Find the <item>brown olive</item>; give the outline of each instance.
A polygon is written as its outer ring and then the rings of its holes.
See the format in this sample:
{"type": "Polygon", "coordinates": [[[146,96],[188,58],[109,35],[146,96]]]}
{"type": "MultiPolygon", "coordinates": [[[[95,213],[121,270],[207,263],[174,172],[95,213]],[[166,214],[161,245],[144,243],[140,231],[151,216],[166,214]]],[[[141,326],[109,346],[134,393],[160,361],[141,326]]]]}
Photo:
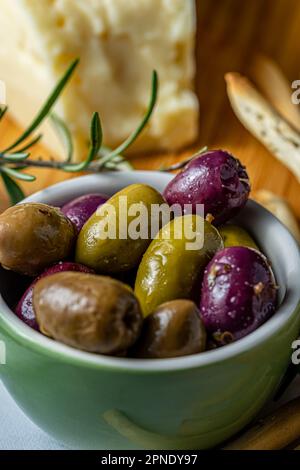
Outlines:
{"type": "Polygon", "coordinates": [[[50,265],[67,257],[70,253],[75,241],[75,230],[72,224],[62,213],[59,209],[44,204],[36,203],[26,203],[14,206],[8,209],[0,215],[0,263],[5,268],[22,274],[34,276],[50,265]]]}
{"type": "Polygon", "coordinates": [[[76,272],[63,272],[43,278],[36,283],[33,293],[33,303],[37,321],[41,331],[45,334],[68,345],[90,352],[112,355],[121,353],[134,344],[140,332],[143,319],[139,304],[130,287],[109,277],[76,272]]]}
{"type": "Polygon", "coordinates": [[[134,356],[142,358],[167,358],[190,355],[204,351],[206,344],[206,332],[202,321],[200,317],[200,313],[194,302],[187,300],[173,300],[160,305],[154,312],[147,316],[144,322],[141,334],[133,353],[134,356]]]}

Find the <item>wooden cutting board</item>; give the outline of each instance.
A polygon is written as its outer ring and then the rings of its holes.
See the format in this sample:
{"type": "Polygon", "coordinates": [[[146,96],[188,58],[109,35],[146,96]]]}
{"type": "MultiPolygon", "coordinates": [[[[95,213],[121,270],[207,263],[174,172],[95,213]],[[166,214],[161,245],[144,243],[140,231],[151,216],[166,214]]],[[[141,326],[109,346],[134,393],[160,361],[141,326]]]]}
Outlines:
{"type": "MultiPolygon", "coordinates": [[[[300,186],[292,174],[243,128],[231,110],[226,93],[224,78],[225,72],[238,71],[248,75],[252,59],[259,53],[263,53],[276,60],[291,81],[300,78],[300,42],[299,38],[300,22],[300,0],[252,0],[248,1],[234,0],[198,0],[197,5],[198,28],[196,53],[198,70],[196,80],[196,88],[201,107],[199,138],[193,147],[177,154],[138,155],[131,159],[133,164],[137,169],[157,169],[163,164],[169,165],[186,157],[193,151],[205,145],[211,148],[222,148],[230,150],[246,165],[250,175],[253,189],[265,188],[287,198],[300,219],[300,186]]],[[[74,176],[51,170],[35,170],[31,172],[38,176],[36,182],[23,184],[26,193],[28,194],[54,183],[74,176]]],[[[8,118],[0,126],[0,141],[2,146],[20,132],[19,127],[8,118]]],[[[0,191],[0,211],[8,205],[7,196],[1,186],[0,191]]],[[[48,150],[38,145],[34,152],[35,156],[43,155],[47,158],[48,150]]]]}

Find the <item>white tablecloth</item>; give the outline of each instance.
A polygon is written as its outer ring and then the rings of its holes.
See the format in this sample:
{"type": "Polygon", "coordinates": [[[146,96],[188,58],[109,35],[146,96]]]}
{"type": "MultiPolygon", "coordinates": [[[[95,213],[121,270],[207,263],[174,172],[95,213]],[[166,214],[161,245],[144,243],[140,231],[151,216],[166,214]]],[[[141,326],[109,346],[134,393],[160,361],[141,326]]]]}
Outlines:
{"type": "Polygon", "coordinates": [[[31,422],[17,406],[0,381],[0,450],[63,450],[66,448],[48,436],[31,422]]]}
{"type": "MultiPolygon", "coordinates": [[[[66,447],[49,437],[31,422],[16,405],[3,386],[0,380],[0,450],[66,450],[66,447]]],[[[289,387],[279,402],[268,404],[266,408],[268,411],[275,408],[284,402],[296,397],[300,395],[300,376],[298,376],[289,387]]]]}

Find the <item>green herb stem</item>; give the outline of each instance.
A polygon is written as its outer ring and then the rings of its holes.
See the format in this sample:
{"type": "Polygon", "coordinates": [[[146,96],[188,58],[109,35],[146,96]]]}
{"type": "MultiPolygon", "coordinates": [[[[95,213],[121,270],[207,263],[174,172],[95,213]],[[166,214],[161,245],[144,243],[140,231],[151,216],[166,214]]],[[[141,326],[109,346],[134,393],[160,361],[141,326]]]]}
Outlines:
{"type": "MultiPolygon", "coordinates": [[[[52,110],[54,105],[69,81],[80,60],[76,59],[70,65],[50,94],[48,98],[26,130],[10,145],[0,152],[0,174],[13,205],[24,198],[24,194],[16,179],[28,182],[34,181],[37,177],[21,171],[30,167],[55,169],[70,173],[84,172],[95,173],[106,171],[133,170],[132,166],[122,154],[139,136],[151,118],[157,99],[159,85],[157,72],[153,70],[150,99],[144,116],[138,126],[124,142],[114,150],[102,145],[103,136],[100,118],[97,112],[93,114],[90,127],[90,146],[85,160],[79,163],[72,163],[74,149],[72,136],[68,127],[61,117],[57,116],[52,110]],[[52,123],[66,149],[67,155],[65,161],[60,162],[53,159],[46,160],[40,159],[32,160],[28,151],[41,140],[43,134],[33,135],[44,119],[50,117],[52,123]]],[[[4,117],[8,108],[4,107],[0,111],[0,120],[4,117]]]]}
{"type": "Polygon", "coordinates": [[[22,173],[15,168],[5,167],[7,166],[2,166],[1,171],[11,177],[14,178],[24,181],[31,182],[35,180],[36,178],[35,176],[24,173],[22,173]]]}
{"type": "Polygon", "coordinates": [[[64,163],[62,168],[66,171],[71,172],[78,172],[86,170],[91,163],[96,157],[101,147],[102,141],[102,129],[99,115],[96,111],[92,118],[90,132],[90,148],[87,157],[83,162],[76,164],[68,164],[64,163]]]}

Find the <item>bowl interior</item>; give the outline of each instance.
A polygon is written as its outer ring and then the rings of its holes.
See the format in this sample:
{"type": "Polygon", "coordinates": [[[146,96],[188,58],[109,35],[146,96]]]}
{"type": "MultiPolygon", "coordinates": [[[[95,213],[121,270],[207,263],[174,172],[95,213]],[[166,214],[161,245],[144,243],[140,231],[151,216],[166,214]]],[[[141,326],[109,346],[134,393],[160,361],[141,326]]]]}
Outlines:
{"type": "MultiPolygon", "coordinates": [[[[50,350],[73,356],[89,362],[109,363],[129,367],[161,369],[192,366],[217,361],[241,352],[254,346],[265,339],[289,320],[299,302],[300,297],[298,283],[300,276],[300,261],[299,246],[285,227],[274,216],[259,205],[250,200],[233,222],[239,224],[248,230],[271,262],[279,288],[279,300],[280,306],[274,316],[258,329],[246,337],[226,347],[192,356],[182,358],[159,360],[140,360],[117,358],[108,358],[78,351],[50,340],[32,330],[17,318],[7,306],[13,309],[30,280],[0,268],[0,294],[4,300],[0,299],[1,314],[9,323],[14,332],[29,340],[31,344],[38,344],[50,350]]],[[[134,183],[142,183],[149,184],[161,192],[173,176],[169,174],[154,172],[133,172],[109,173],[80,177],[50,187],[27,198],[25,202],[42,202],[56,206],[60,206],[74,198],[92,192],[99,192],[111,195],[124,187],[134,183]]]]}

